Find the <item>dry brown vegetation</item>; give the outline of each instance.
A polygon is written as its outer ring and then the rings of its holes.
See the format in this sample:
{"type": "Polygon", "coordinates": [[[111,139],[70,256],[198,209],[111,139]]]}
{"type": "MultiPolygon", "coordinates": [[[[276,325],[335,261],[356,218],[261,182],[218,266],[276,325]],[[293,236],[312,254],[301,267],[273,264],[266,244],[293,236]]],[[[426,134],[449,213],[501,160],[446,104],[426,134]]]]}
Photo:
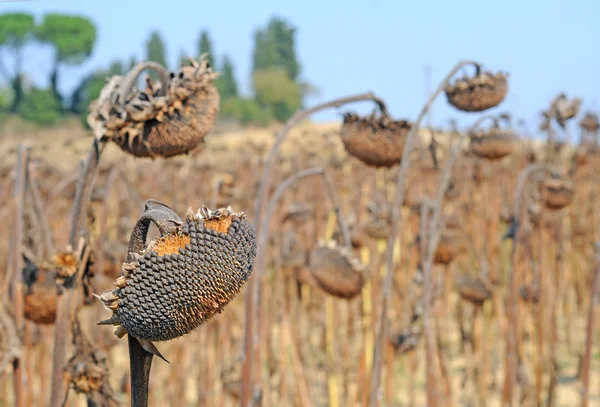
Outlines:
{"type": "MultiPolygon", "coordinates": [[[[449,131],[436,133],[435,161],[428,149],[432,144],[429,130],[420,132],[406,177],[406,192],[399,211],[402,218],[390,287],[386,288],[386,253],[392,226],[397,166],[403,151],[387,151],[380,168],[370,167],[347,153],[342,141],[347,130],[336,123],[325,125],[302,123],[293,129],[274,159],[269,197],[290,177],[297,177],[274,206],[264,258],[257,257],[254,318],[252,381],[261,406],[395,406],[506,406],[580,406],[582,383],[589,382],[589,406],[600,403],[600,353],[594,291],[599,274],[594,243],[600,240],[600,153],[592,147],[564,148],[518,139],[515,130],[497,120],[454,152],[448,147],[463,134],[449,131]],[[384,291],[390,288],[386,331],[380,356],[375,352],[384,291]],[[372,392],[376,358],[381,360],[381,384],[372,392]],[[449,171],[444,168],[453,159],[457,161],[449,171]]],[[[105,308],[90,295],[112,289],[128,253],[129,237],[146,199],[158,198],[182,216],[190,206],[228,207],[244,211],[253,222],[262,172],[277,129],[242,129],[224,134],[210,133],[203,144],[188,155],[156,160],[131,158],[112,143],[105,148],[84,224],[86,244],[63,251],[68,246],[78,162],[87,155],[92,136],[74,125],[56,129],[26,129],[11,121],[2,128],[1,152],[0,217],[5,231],[22,230],[23,253],[22,282],[24,316],[23,331],[16,335],[14,310],[6,305],[0,314],[0,362],[18,359],[19,363],[0,365],[0,405],[14,405],[18,374],[25,379],[22,406],[48,405],[51,384],[57,291],[52,279],[68,278],[81,272],[89,277],[76,292],[83,306],[66,327],[75,339],[68,344],[66,378],[72,392],[66,406],[85,405],[86,397],[106,406],[128,405],[130,391],[127,346],[108,328],[95,325],[107,316],[105,308]],[[28,184],[22,190],[23,225],[18,225],[19,192],[18,144],[28,145],[28,184]]],[[[242,356],[248,309],[247,294],[237,296],[223,312],[189,334],[159,345],[169,364],[156,360],[150,379],[149,406],[239,406],[243,391],[242,356]]],[[[370,120],[393,136],[396,125],[404,138],[411,124],[391,122],[385,117],[370,120]]],[[[5,232],[0,249],[0,264],[12,264],[9,234],[5,232]]],[[[597,128],[583,126],[584,138],[597,140],[597,128]]],[[[555,108],[552,116],[559,123],[572,119],[555,108]]],[[[355,149],[369,149],[355,138],[355,149]]]]}

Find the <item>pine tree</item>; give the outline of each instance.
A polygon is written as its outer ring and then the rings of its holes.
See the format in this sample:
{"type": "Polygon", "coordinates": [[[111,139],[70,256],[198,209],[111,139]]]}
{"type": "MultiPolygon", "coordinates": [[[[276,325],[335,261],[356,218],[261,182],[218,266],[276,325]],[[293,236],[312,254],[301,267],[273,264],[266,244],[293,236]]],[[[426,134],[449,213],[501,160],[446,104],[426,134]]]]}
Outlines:
{"type": "Polygon", "coordinates": [[[295,48],[295,38],[296,28],[291,25],[286,21],[278,17],[273,17],[268,23],[265,29],[260,29],[255,32],[255,43],[253,55],[253,72],[270,68],[284,68],[291,80],[297,81],[300,73],[301,67],[296,55],[295,48]]]}
{"type": "Polygon", "coordinates": [[[216,71],[216,67],[214,64],[214,59],[213,46],[212,41],[207,31],[203,30],[200,35],[198,45],[198,51],[199,55],[206,53],[208,53],[208,61],[211,67],[216,71]]]}
{"type": "Polygon", "coordinates": [[[150,36],[146,44],[146,59],[149,61],[153,61],[159,63],[164,66],[168,67],[166,60],[166,47],[164,42],[159,32],[153,31],[150,36]]]}
{"type": "Polygon", "coordinates": [[[217,81],[217,86],[222,100],[224,101],[230,98],[238,96],[238,87],[237,82],[235,78],[233,62],[231,60],[226,54],[223,58],[221,71],[217,81]]]}

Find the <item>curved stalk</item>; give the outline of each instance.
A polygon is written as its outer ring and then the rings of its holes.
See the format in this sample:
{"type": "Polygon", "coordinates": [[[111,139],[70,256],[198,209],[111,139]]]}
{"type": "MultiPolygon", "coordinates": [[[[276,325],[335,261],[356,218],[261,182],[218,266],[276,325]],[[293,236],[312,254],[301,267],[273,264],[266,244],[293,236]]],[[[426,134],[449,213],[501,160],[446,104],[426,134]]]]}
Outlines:
{"type": "Polygon", "coordinates": [[[269,226],[280,199],[285,191],[293,186],[303,179],[312,176],[320,176],[324,182],[328,197],[335,213],[337,222],[341,230],[346,247],[350,247],[350,235],[346,224],[341,215],[338,197],[332,181],[326,171],[320,167],[315,167],[298,171],[297,173],[289,177],[280,184],[270,199],[262,226],[263,233],[259,237],[257,248],[256,261],[258,277],[260,278],[265,268],[263,263],[266,261],[266,251],[270,235],[270,230],[269,226]]]}
{"type": "MultiPolygon", "coordinates": [[[[308,169],[302,170],[284,180],[278,187],[273,194],[267,206],[265,217],[261,226],[262,233],[259,236],[255,265],[257,272],[256,278],[260,279],[266,267],[267,251],[270,235],[270,222],[275,212],[280,199],[285,191],[307,177],[316,176],[320,176],[324,184],[328,197],[336,216],[336,220],[343,236],[345,246],[349,247],[351,243],[350,238],[349,230],[341,214],[338,196],[333,183],[328,173],[322,167],[314,167],[308,169]]],[[[255,313],[253,320],[259,320],[259,307],[262,290],[259,283],[254,286],[253,301],[253,306],[255,313]]],[[[249,327],[248,336],[252,337],[254,327],[249,327]]]]}
{"type": "MultiPolygon", "coordinates": [[[[372,101],[377,104],[382,114],[387,114],[387,109],[383,100],[370,92],[333,100],[296,113],[287,121],[284,127],[278,134],[266,160],[258,190],[257,198],[255,202],[255,222],[256,234],[260,240],[264,206],[267,200],[271,182],[272,169],[281,145],[288,135],[292,128],[315,113],[331,108],[336,108],[348,104],[363,101],[372,101]]],[[[253,309],[257,302],[254,298],[256,290],[255,276],[251,276],[247,284],[245,303],[245,322],[243,348],[243,358],[241,388],[241,395],[240,399],[242,407],[247,407],[252,397],[252,392],[253,346],[253,320],[255,313],[253,309]]]]}
{"type": "MultiPolygon", "coordinates": [[[[375,407],[377,403],[377,395],[379,391],[382,357],[382,352],[384,341],[388,331],[388,323],[387,319],[388,305],[392,287],[393,277],[394,250],[402,225],[401,205],[404,200],[406,177],[410,163],[410,156],[414,147],[417,131],[424,117],[430,109],[434,101],[447,85],[453,76],[463,67],[469,65],[480,66],[472,61],[461,61],[451,70],[433,94],[429,98],[407,136],[406,142],[397,176],[395,196],[391,210],[391,232],[388,238],[386,254],[386,272],[383,283],[380,307],[380,316],[378,324],[378,331],[373,360],[374,361],[370,387],[369,402],[370,407],[375,407]]],[[[400,244],[402,244],[402,236],[400,236],[400,244]]]]}
{"type": "MultiPolygon", "coordinates": [[[[59,297],[57,303],[54,343],[52,381],[51,388],[50,407],[60,407],[64,404],[66,392],[63,372],[65,367],[69,332],[68,326],[73,312],[79,307],[75,294],[80,283],[75,280],[73,284],[69,287],[59,291],[59,297]]],[[[75,250],[80,238],[82,219],[86,213],[91,197],[98,170],[99,162],[106,143],[94,139],[87,158],[84,163],[78,180],[72,214],[69,238],[69,243],[71,250],[75,250]]],[[[76,279],[83,275],[77,275],[76,279]]]]}
{"type": "Polygon", "coordinates": [[[522,210],[522,203],[523,193],[526,183],[532,175],[538,172],[551,172],[550,167],[544,164],[534,164],[527,167],[521,172],[517,181],[513,202],[513,225],[511,226],[512,240],[512,245],[510,261],[508,284],[507,309],[507,325],[509,329],[507,338],[505,368],[505,379],[502,394],[502,406],[513,406],[513,390],[517,377],[517,343],[519,330],[518,325],[518,302],[517,298],[518,292],[517,281],[515,274],[520,226],[520,218],[522,210]]]}

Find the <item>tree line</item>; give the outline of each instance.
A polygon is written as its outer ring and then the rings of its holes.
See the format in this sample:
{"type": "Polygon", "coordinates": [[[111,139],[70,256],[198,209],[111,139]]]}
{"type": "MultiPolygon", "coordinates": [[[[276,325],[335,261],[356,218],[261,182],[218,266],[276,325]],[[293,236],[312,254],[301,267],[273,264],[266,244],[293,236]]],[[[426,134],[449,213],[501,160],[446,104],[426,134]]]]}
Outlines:
{"type": "MultiPolygon", "coordinates": [[[[139,59],[132,57],[124,61],[114,60],[101,68],[83,75],[73,90],[64,95],[59,89],[62,69],[68,65],[73,66],[82,65],[92,54],[97,41],[97,30],[95,24],[88,17],[55,13],[45,14],[39,23],[30,13],[17,12],[0,14],[0,115],[8,114],[20,116],[25,120],[44,125],[53,124],[68,116],[80,116],[84,123],[90,102],[98,97],[107,77],[126,73],[139,59]],[[44,89],[29,80],[23,51],[32,44],[51,46],[53,58],[50,62],[49,86],[44,89]]],[[[190,57],[196,57],[205,52],[209,53],[211,66],[220,73],[216,83],[221,96],[221,117],[245,124],[265,125],[274,121],[282,122],[288,119],[302,104],[311,87],[301,80],[301,66],[296,53],[296,28],[287,21],[278,17],[273,17],[254,33],[254,47],[252,55],[251,93],[244,95],[239,90],[234,61],[229,54],[215,52],[215,44],[209,32],[204,30],[199,33],[195,50],[189,54],[181,50],[178,66],[172,67],[167,63],[167,45],[158,30],[149,33],[142,59],[158,62],[173,70],[188,62],[190,57]]]]}

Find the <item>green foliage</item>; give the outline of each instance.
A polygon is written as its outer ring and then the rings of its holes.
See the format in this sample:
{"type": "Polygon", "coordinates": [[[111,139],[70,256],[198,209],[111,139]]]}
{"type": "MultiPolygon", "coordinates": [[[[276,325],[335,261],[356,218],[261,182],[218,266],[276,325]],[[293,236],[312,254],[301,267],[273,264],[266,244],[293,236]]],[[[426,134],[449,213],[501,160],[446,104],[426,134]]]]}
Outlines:
{"type": "Polygon", "coordinates": [[[166,47],[164,42],[159,32],[153,31],[150,36],[146,44],[146,59],[149,61],[153,61],[159,63],[168,69],[168,65],[166,61],[166,47]]]}
{"type": "Polygon", "coordinates": [[[116,72],[103,71],[99,71],[85,76],[73,93],[72,102],[72,111],[80,116],[82,124],[87,128],[89,127],[87,123],[87,118],[89,111],[88,107],[93,100],[97,99],[106,82],[107,77],[117,74],[116,72]]]}
{"type": "Polygon", "coordinates": [[[253,58],[253,81],[255,98],[259,106],[271,112],[275,120],[286,121],[301,105],[306,87],[298,81],[301,67],[295,52],[295,37],[296,29],[286,21],[277,17],[272,17],[266,27],[255,32],[253,58]]]}
{"type": "Polygon", "coordinates": [[[0,49],[7,48],[14,53],[15,67],[11,75],[4,65],[0,65],[0,73],[5,81],[10,82],[13,95],[14,95],[10,109],[13,113],[17,111],[23,98],[23,87],[22,80],[23,76],[22,65],[22,49],[26,44],[32,38],[35,31],[35,22],[32,15],[25,13],[8,13],[0,15],[0,49]]]}
{"type": "Polygon", "coordinates": [[[116,60],[111,63],[111,64],[108,69],[108,76],[119,75],[123,75],[126,73],[123,62],[119,61],[120,60],[116,60]]]}
{"type": "Polygon", "coordinates": [[[177,69],[180,67],[185,65],[189,65],[190,60],[189,62],[190,55],[183,50],[181,50],[178,57],[177,62],[177,69]]]}
{"type": "Polygon", "coordinates": [[[301,67],[296,55],[295,48],[295,38],[296,28],[291,25],[286,21],[277,17],[272,17],[269,21],[266,28],[255,31],[255,42],[253,54],[253,72],[276,67],[284,68],[289,78],[295,81],[299,78],[301,67]]]}
{"type": "Polygon", "coordinates": [[[55,61],[53,70],[50,78],[51,88],[56,99],[62,102],[62,97],[58,90],[59,65],[62,63],[72,65],[80,64],[91,56],[96,40],[96,30],[95,26],[90,19],[80,16],[51,13],[44,16],[42,23],[38,28],[36,33],[38,40],[52,45],[55,51],[55,61]]]}
{"type": "Polygon", "coordinates": [[[272,113],[266,108],[260,107],[255,100],[247,98],[232,97],[224,101],[221,111],[221,115],[227,118],[231,118],[245,125],[246,124],[266,125],[271,121],[272,113]]]}
{"type": "Polygon", "coordinates": [[[256,71],[253,76],[253,81],[255,96],[259,105],[263,107],[268,108],[272,111],[274,119],[283,122],[290,118],[296,110],[300,108],[302,104],[302,86],[289,78],[285,69],[280,67],[278,68],[270,68],[256,71]]]}
{"type": "Polygon", "coordinates": [[[3,111],[7,110],[10,105],[12,97],[11,89],[6,87],[0,87],[0,112],[3,111]]]}
{"type": "Polygon", "coordinates": [[[233,63],[230,58],[226,55],[224,56],[221,69],[220,74],[216,81],[216,85],[220,95],[222,102],[230,98],[238,96],[238,87],[237,82],[235,78],[234,68],[233,63]]]}
{"type": "Polygon", "coordinates": [[[37,36],[40,41],[48,43],[54,46],[56,53],[56,62],[76,65],[81,63],[91,56],[96,40],[96,27],[90,19],[81,16],[50,13],[44,16],[42,23],[37,30],[37,36]]]}
{"type": "Polygon", "coordinates": [[[18,12],[20,13],[10,13],[0,14],[0,45],[2,45],[14,48],[20,48],[30,39],[35,30],[35,22],[33,17],[31,14],[18,12]]]}
{"type": "Polygon", "coordinates": [[[73,92],[71,99],[71,111],[76,114],[80,115],[85,126],[87,127],[87,121],[88,107],[91,102],[99,96],[100,92],[106,81],[105,78],[115,75],[123,75],[125,72],[123,63],[117,60],[112,62],[107,71],[101,71],[85,76],[73,92]]]}
{"type": "Polygon", "coordinates": [[[19,112],[23,119],[40,125],[50,125],[56,123],[61,117],[61,107],[60,102],[55,96],[51,89],[43,89],[33,88],[28,92],[26,93],[19,108],[19,112]]]}
{"type": "Polygon", "coordinates": [[[198,51],[199,55],[204,53],[208,53],[208,61],[210,65],[214,69],[216,69],[214,62],[214,57],[212,40],[206,30],[201,32],[198,44],[198,51]]]}
{"type": "Polygon", "coordinates": [[[127,65],[127,71],[130,71],[137,63],[137,58],[134,56],[136,55],[131,55],[129,58],[127,65]]]}

